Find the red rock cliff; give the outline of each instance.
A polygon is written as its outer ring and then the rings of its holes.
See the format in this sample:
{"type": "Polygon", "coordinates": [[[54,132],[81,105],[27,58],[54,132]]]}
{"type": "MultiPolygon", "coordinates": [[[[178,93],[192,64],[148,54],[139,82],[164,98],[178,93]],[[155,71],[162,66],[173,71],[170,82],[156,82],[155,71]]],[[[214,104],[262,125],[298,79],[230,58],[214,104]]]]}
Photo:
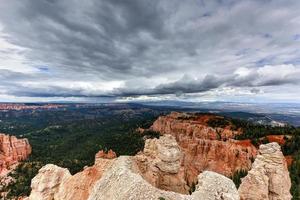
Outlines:
{"type": "Polygon", "coordinates": [[[237,135],[242,133],[239,131],[232,130],[230,125],[223,128],[218,127],[214,128],[208,125],[208,121],[214,119],[221,119],[224,117],[209,114],[203,115],[193,115],[185,113],[172,112],[172,113],[166,116],[160,116],[153,124],[151,128],[153,130],[159,132],[163,134],[169,134],[179,136],[179,135],[188,136],[192,138],[205,139],[215,140],[222,139],[226,139],[233,138],[237,135]]]}
{"type": "Polygon", "coordinates": [[[174,112],[169,115],[160,117],[155,121],[150,129],[161,133],[162,134],[170,134],[175,137],[184,154],[183,163],[184,164],[187,176],[187,181],[189,185],[196,181],[196,178],[199,173],[205,170],[213,171],[230,177],[235,171],[243,169],[248,170],[251,168],[251,160],[256,157],[257,151],[255,147],[248,141],[238,141],[230,139],[241,132],[232,130],[230,126],[223,128],[215,128],[208,126],[207,121],[218,116],[210,115],[191,115],[184,113],[178,113],[174,112]]]}
{"type": "Polygon", "coordinates": [[[5,175],[12,165],[16,164],[19,161],[25,160],[30,154],[31,152],[31,147],[27,139],[18,139],[14,136],[10,136],[2,133],[0,133],[0,175],[5,175]]]}

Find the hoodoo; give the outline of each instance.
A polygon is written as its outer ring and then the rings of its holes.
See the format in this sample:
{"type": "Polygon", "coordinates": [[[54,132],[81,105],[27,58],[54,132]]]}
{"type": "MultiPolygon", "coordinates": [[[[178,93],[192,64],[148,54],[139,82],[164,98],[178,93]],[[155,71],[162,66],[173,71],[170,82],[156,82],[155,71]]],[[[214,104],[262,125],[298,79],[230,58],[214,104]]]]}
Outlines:
{"type": "Polygon", "coordinates": [[[242,179],[242,182],[239,188],[239,193],[242,200],[249,200],[247,199],[256,200],[288,200],[292,197],[290,193],[291,183],[288,170],[286,161],[280,149],[280,146],[276,143],[271,143],[264,145],[260,145],[259,150],[259,154],[255,160],[251,169],[246,177],[242,179]]]}

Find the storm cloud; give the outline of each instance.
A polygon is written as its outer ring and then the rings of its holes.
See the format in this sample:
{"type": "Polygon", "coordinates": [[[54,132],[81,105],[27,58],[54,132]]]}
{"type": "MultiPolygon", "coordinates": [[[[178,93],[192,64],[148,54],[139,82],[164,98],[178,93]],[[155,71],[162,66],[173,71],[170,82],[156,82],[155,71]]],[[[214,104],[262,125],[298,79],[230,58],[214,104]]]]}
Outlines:
{"type": "MultiPolygon", "coordinates": [[[[287,87],[295,91],[300,100],[298,88],[300,83],[299,69],[300,59],[300,2],[291,0],[283,1],[278,0],[212,1],[195,0],[183,1],[109,0],[88,0],[83,2],[78,0],[0,0],[0,94],[15,97],[85,97],[108,97],[117,99],[127,97],[173,95],[178,97],[187,94],[212,95],[224,90],[222,98],[226,98],[228,88],[234,88],[234,92],[253,96],[263,94],[270,98],[287,87]]],[[[282,95],[289,95],[283,92],[282,95]]]]}

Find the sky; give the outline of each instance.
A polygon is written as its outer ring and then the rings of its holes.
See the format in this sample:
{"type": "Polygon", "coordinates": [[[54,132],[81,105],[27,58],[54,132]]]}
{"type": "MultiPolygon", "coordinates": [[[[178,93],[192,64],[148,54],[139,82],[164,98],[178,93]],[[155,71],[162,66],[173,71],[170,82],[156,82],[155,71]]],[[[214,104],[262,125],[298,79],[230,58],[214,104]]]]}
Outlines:
{"type": "Polygon", "coordinates": [[[152,101],[167,100],[202,101],[273,102],[300,102],[300,1],[296,0],[153,0],[7,0],[0,0],[0,101],[114,101],[152,101]]]}

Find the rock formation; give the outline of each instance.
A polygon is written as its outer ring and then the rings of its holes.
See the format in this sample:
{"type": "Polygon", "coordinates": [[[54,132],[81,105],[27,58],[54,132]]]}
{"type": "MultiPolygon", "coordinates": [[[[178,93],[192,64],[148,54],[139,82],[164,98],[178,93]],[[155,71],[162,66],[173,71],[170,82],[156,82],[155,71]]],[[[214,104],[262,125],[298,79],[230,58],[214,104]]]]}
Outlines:
{"type": "Polygon", "coordinates": [[[47,165],[40,169],[38,174],[32,180],[31,185],[32,191],[30,195],[29,200],[53,200],[54,195],[58,192],[60,184],[66,179],[70,177],[72,177],[71,176],[70,172],[66,169],[57,166],[52,164],[47,164],[47,165]]]}
{"type": "Polygon", "coordinates": [[[182,158],[182,154],[178,145],[173,137],[169,135],[165,135],[158,139],[147,139],[144,151],[135,156],[122,156],[117,158],[107,159],[108,154],[113,155],[113,152],[106,154],[103,152],[98,153],[96,157],[95,165],[84,169],[83,171],[71,176],[68,170],[50,164],[43,167],[32,181],[32,191],[28,200],[104,200],[112,199],[117,200],[139,200],[143,199],[148,200],[157,200],[161,197],[167,200],[238,200],[239,196],[234,184],[231,180],[219,174],[212,172],[204,172],[198,176],[198,184],[195,191],[190,195],[173,192],[175,190],[182,192],[186,192],[187,187],[184,180],[184,171],[181,164],[182,158]],[[100,155],[105,158],[99,158],[100,155]]]}
{"type": "Polygon", "coordinates": [[[18,163],[18,161],[24,160],[27,159],[31,152],[31,147],[27,139],[18,139],[14,136],[10,136],[2,133],[0,133],[0,175],[5,175],[9,171],[10,167],[18,163]]]}
{"type": "Polygon", "coordinates": [[[110,149],[106,154],[103,150],[100,150],[95,156],[95,160],[99,159],[97,158],[112,159],[117,157],[117,156],[115,152],[110,149]]]}
{"type": "Polygon", "coordinates": [[[277,143],[272,143],[260,146],[258,157],[256,149],[249,140],[238,141],[231,138],[240,131],[233,131],[230,127],[214,128],[208,126],[207,122],[212,116],[192,116],[185,114],[172,113],[171,115],[159,118],[150,129],[160,131],[163,135],[158,139],[146,139],[144,150],[135,156],[121,156],[117,158],[115,153],[111,150],[107,152],[99,151],[95,157],[95,164],[72,176],[67,169],[61,168],[50,164],[43,167],[32,181],[32,191],[28,199],[33,200],[111,200],[156,200],[160,199],[171,200],[238,200],[241,196],[241,200],[288,200],[292,198],[289,192],[291,184],[285,159],[277,143]],[[218,173],[230,176],[233,172],[243,169],[247,170],[251,168],[251,161],[257,156],[252,168],[242,182],[238,192],[232,180],[218,173]],[[191,191],[191,186],[195,186],[195,191],[188,195],[191,191]]]}
{"type": "Polygon", "coordinates": [[[229,179],[216,173],[207,171],[202,172],[198,177],[198,183],[196,187],[196,191],[194,193],[195,196],[198,196],[206,200],[224,199],[228,200],[231,199],[231,200],[235,199],[239,199],[239,195],[237,191],[236,193],[236,188],[232,181],[232,180],[229,179]],[[222,187],[218,187],[218,185],[220,186],[222,187]]]}
{"type": "Polygon", "coordinates": [[[106,200],[110,199],[117,200],[157,200],[161,198],[168,200],[238,200],[239,196],[233,182],[224,176],[211,172],[205,172],[198,176],[199,182],[200,184],[196,186],[196,191],[189,195],[185,195],[173,192],[161,190],[153,186],[143,179],[142,176],[137,173],[138,169],[135,169],[134,161],[131,157],[125,156],[120,156],[115,162],[113,166],[106,171],[101,179],[96,184],[88,200],[106,200]],[[206,196],[202,196],[204,192],[206,196]]]}
{"type": "Polygon", "coordinates": [[[280,149],[280,146],[276,143],[271,143],[264,145],[260,145],[259,150],[259,154],[255,160],[251,169],[246,177],[242,179],[242,182],[239,188],[239,193],[242,200],[287,200],[291,199],[290,189],[291,185],[291,182],[288,171],[286,161],[280,149]]]}
{"type": "Polygon", "coordinates": [[[207,123],[210,119],[217,117],[213,115],[203,115],[195,116],[184,113],[179,113],[173,112],[169,115],[160,117],[155,121],[150,129],[161,133],[162,134],[170,134],[175,137],[184,154],[183,163],[184,163],[186,172],[188,185],[192,185],[195,181],[198,174],[205,170],[217,172],[230,177],[235,171],[242,170],[249,170],[251,166],[251,162],[256,156],[257,151],[250,141],[237,141],[232,139],[235,135],[240,134],[240,132],[231,130],[230,127],[224,128],[213,128],[208,126],[207,123]]]}
{"type": "Polygon", "coordinates": [[[150,139],[146,140],[145,146],[143,152],[135,156],[137,164],[140,170],[143,177],[150,183],[154,186],[161,189],[173,191],[186,194],[188,193],[189,188],[186,183],[185,178],[185,171],[182,165],[182,161],[183,155],[174,137],[169,135],[165,135],[160,137],[160,139],[150,139]]]}
{"type": "Polygon", "coordinates": [[[100,150],[96,155],[95,163],[92,167],[87,167],[82,171],[72,176],[67,169],[63,168],[50,164],[47,165],[40,169],[38,174],[32,181],[31,187],[32,191],[28,199],[29,200],[84,200],[88,198],[91,191],[94,185],[101,177],[103,173],[114,162],[113,158],[116,158],[116,154],[111,149],[107,154],[100,150]]]}
{"type": "Polygon", "coordinates": [[[160,116],[153,124],[150,129],[154,131],[159,132],[163,134],[170,134],[175,136],[183,135],[188,136],[191,138],[203,139],[216,140],[233,138],[238,135],[242,133],[239,131],[232,130],[230,126],[222,128],[218,127],[214,128],[209,126],[208,123],[210,120],[217,119],[223,119],[223,117],[209,114],[204,115],[195,115],[184,113],[172,112],[171,114],[164,116],[160,116]]]}

